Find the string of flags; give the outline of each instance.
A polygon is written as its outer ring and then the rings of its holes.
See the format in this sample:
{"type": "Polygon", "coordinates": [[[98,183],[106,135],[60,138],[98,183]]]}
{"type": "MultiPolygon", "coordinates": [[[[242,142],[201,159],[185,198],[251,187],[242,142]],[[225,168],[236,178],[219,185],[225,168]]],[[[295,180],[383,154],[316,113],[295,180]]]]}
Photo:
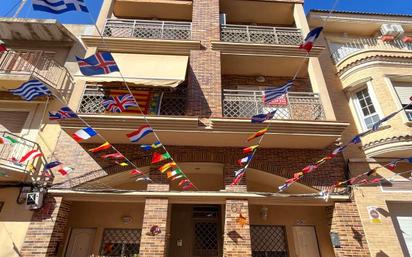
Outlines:
{"type": "Polygon", "coordinates": [[[383,123],[389,120],[398,114],[398,113],[412,105],[412,101],[411,103],[396,111],[386,116],[380,120],[373,124],[372,128],[355,136],[347,143],[343,145],[338,147],[329,154],[313,164],[307,166],[303,168],[300,172],[294,173],[293,177],[286,180],[284,184],[278,187],[280,193],[281,192],[287,189],[294,183],[298,181],[303,178],[306,174],[310,173],[318,169],[322,165],[326,162],[332,159],[345,150],[348,146],[357,144],[361,143],[361,138],[369,134],[378,130],[383,123]]]}

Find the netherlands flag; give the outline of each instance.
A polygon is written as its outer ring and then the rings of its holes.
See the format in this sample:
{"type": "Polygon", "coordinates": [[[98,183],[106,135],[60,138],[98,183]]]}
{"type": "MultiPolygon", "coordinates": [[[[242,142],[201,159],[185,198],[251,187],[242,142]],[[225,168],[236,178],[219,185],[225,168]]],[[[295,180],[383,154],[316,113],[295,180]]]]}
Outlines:
{"type": "Polygon", "coordinates": [[[241,165],[242,165],[249,162],[252,158],[252,155],[249,155],[237,161],[238,164],[241,165]]]}
{"type": "Polygon", "coordinates": [[[299,46],[300,49],[304,49],[308,52],[310,52],[313,46],[315,41],[316,41],[323,29],[323,27],[318,27],[316,28],[315,28],[309,32],[304,41],[304,43],[299,46]]]}
{"type": "Polygon", "coordinates": [[[131,142],[137,142],[141,139],[148,134],[153,133],[153,129],[148,125],[143,125],[137,130],[131,133],[127,134],[127,136],[131,142]]]}
{"type": "Polygon", "coordinates": [[[76,131],[72,136],[73,138],[76,142],[79,142],[83,140],[86,140],[96,135],[97,135],[97,133],[93,128],[89,127],[76,131]]]}

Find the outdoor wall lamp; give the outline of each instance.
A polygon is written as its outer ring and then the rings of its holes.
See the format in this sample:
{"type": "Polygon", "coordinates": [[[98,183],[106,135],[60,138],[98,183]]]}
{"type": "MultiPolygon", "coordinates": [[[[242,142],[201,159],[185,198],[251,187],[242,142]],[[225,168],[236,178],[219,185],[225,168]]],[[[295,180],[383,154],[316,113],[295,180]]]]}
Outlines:
{"type": "Polygon", "coordinates": [[[267,220],[268,214],[268,208],[266,207],[262,207],[260,211],[260,216],[262,220],[267,220]]]}
{"type": "Polygon", "coordinates": [[[260,83],[262,83],[266,81],[265,77],[263,76],[258,76],[257,78],[256,76],[256,81],[260,83]]]}

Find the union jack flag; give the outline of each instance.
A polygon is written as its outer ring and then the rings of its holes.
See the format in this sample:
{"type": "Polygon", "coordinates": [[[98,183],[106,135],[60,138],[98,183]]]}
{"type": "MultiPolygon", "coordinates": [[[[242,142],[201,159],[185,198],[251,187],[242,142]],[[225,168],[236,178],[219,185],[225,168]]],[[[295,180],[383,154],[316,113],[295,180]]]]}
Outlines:
{"type": "Polygon", "coordinates": [[[57,120],[69,118],[77,118],[78,116],[68,107],[62,107],[59,111],[55,112],[49,112],[49,119],[52,120],[57,120]]]}
{"type": "Polygon", "coordinates": [[[108,111],[113,112],[121,112],[125,111],[128,107],[137,107],[137,105],[132,95],[128,94],[123,95],[110,97],[102,103],[103,105],[108,111]]]}
{"type": "Polygon", "coordinates": [[[119,71],[119,68],[110,52],[99,52],[85,59],[80,58],[76,56],[77,61],[79,65],[81,73],[86,76],[89,76],[105,74],[110,74],[108,73],[119,71]]]}

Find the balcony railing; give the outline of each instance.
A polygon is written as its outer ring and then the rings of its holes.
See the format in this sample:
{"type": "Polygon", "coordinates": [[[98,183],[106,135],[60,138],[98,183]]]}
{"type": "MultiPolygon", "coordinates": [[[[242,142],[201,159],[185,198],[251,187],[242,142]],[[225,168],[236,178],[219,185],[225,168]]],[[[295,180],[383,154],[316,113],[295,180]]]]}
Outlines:
{"type": "Polygon", "coordinates": [[[280,27],[254,26],[240,25],[235,25],[230,24],[226,25],[221,25],[221,41],[227,42],[242,43],[272,44],[277,45],[300,45],[303,41],[301,30],[296,28],[280,27]]]}
{"type": "Polygon", "coordinates": [[[0,74],[8,74],[12,75],[25,74],[32,75],[43,81],[58,90],[66,90],[69,84],[73,83],[73,80],[68,70],[54,60],[43,51],[24,50],[14,51],[10,50],[0,53],[0,74]]]}
{"type": "Polygon", "coordinates": [[[412,110],[411,109],[407,109],[405,110],[408,120],[411,121],[412,121],[412,110]]]}
{"type": "Polygon", "coordinates": [[[274,119],[306,120],[324,120],[325,118],[323,107],[318,94],[314,93],[300,92],[289,92],[284,102],[276,105],[265,105],[263,102],[263,95],[262,91],[239,90],[223,89],[223,116],[233,118],[249,118],[257,114],[266,113],[277,109],[274,119]]]}
{"type": "Polygon", "coordinates": [[[154,39],[177,40],[191,40],[191,35],[192,27],[190,22],[161,21],[151,20],[141,20],[119,19],[107,19],[104,32],[105,37],[139,38],[142,39],[154,39]]]}
{"type": "Polygon", "coordinates": [[[342,44],[334,44],[335,48],[332,52],[332,57],[336,64],[337,63],[353,53],[362,51],[367,50],[403,50],[412,51],[412,43],[405,43],[400,40],[388,41],[386,42],[376,38],[360,38],[350,42],[342,44]]]}
{"type": "MultiPolygon", "coordinates": [[[[84,114],[101,114],[105,113],[105,109],[102,103],[103,101],[109,94],[105,92],[104,87],[100,85],[87,85],[82,97],[82,99],[77,113],[84,114]]],[[[186,96],[184,90],[180,90],[179,92],[175,93],[170,93],[168,92],[162,93],[161,102],[159,106],[158,114],[153,115],[179,116],[185,115],[186,100],[186,96]]]]}
{"type": "Polygon", "coordinates": [[[45,157],[40,157],[32,161],[30,161],[20,164],[18,162],[22,157],[30,151],[35,150],[41,150],[39,145],[35,142],[28,140],[8,132],[0,132],[0,136],[9,137],[17,141],[17,143],[13,144],[0,144],[0,167],[2,166],[8,168],[16,169],[22,172],[34,172],[29,167],[34,167],[37,172],[41,172],[46,162],[45,157]]]}

